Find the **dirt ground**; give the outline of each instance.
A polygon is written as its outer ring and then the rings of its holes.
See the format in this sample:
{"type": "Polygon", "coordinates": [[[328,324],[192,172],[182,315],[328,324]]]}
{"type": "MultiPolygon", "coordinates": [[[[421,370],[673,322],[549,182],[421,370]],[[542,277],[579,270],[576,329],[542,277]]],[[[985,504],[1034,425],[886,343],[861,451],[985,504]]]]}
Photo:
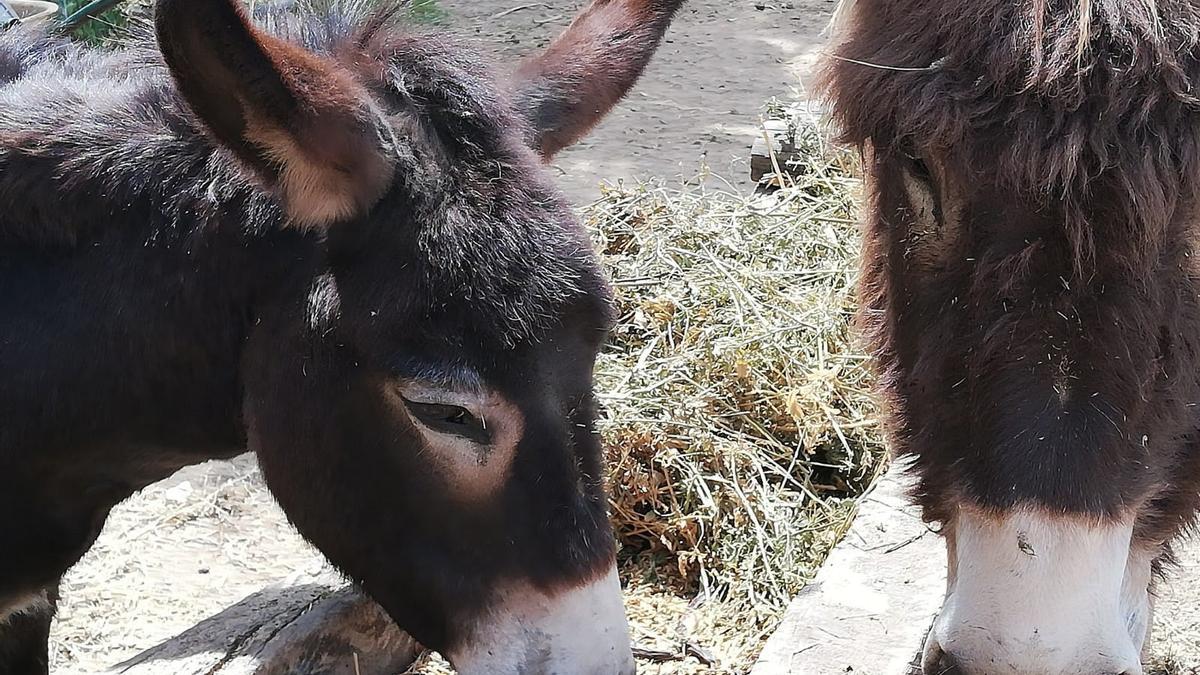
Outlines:
{"type": "MultiPolygon", "coordinates": [[[[174,635],[267,584],[315,577],[326,573],[322,557],[297,537],[262,485],[251,457],[192,467],[142,492],[114,511],[98,544],[64,580],[64,599],[52,638],[55,673],[95,673],[174,635]]],[[[749,190],[747,159],[763,102],[773,96],[787,97],[804,91],[805,77],[818,52],[836,0],[690,0],[637,90],[590,138],[559,156],[556,165],[561,185],[579,204],[597,197],[599,182],[654,177],[673,183],[703,179],[714,187],[749,190]]],[[[568,21],[582,0],[442,0],[451,30],[480,41],[501,63],[544,45],[568,21]]],[[[1166,590],[1160,608],[1156,651],[1186,667],[1200,664],[1200,620],[1193,597],[1194,584],[1174,584],[1166,590]]],[[[1200,579],[1200,554],[1193,550],[1183,557],[1191,579],[1200,579]]]]}
{"type": "MultiPolygon", "coordinates": [[[[803,89],[807,75],[823,43],[822,33],[832,16],[837,0],[689,0],[634,93],[587,138],[556,158],[560,185],[580,204],[597,197],[599,182],[657,176],[670,184],[707,175],[710,184],[719,188],[726,182],[738,190],[750,190],[747,162],[750,147],[759,131],[759,114],[765,101],[773,96],[788,97],[803,89]]],[[[582,3],[577,0],[441,0],[451,14],[450,27],[488,44],[492,52],[515,58],[534,52],[555,36],[582,3]]]]}
{"type": "Polygon", "coordinates": [[[1200,589],[1200,538],[1194,536],[1178,547],[1178,567],[1171,572],[1167,582],[1159,590],[1155,610],[1155,620],[1154,631],[1151,637],[1151,649],[1157,670],[1149,675],[1200,675],[1200,603],[1196,597],[1200,589]]]}

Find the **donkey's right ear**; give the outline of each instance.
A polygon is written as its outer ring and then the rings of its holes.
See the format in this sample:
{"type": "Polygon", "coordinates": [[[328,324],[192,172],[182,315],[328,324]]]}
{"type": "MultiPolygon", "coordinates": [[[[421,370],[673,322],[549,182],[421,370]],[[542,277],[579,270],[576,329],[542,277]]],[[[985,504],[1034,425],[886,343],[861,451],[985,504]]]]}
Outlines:
{"type": "Polygon", "coordinates": [[[579,140],[598,123],[635,84],[663,39],[665,33],[685,0],[591,0],[567,28],[544,50],[523,62],[513,78],[513,93],[516,106],[529,123],[532,132],[531,145],[547,161],[561,150],[579,140]]]}
{"type": "Polygon", "coordinates": [[[243,160],[270,187],[278,191],[293,223],[303,227],[320,227],[359,215],[374,205],[392,180],[394,157],[389,129],[364,89],[347,70],[331,60],[257,30],[251,24],[239,0],[157,0],[155,23],[161,51],[183,97],[213,137],[243,160]]]}

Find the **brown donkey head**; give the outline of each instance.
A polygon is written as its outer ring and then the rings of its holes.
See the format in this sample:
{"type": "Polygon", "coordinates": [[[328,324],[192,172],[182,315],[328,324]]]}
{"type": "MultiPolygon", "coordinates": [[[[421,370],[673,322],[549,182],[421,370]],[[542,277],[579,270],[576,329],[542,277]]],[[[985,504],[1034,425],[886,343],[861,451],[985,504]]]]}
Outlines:
{"type": "Polygon", "coordinates": [[[925,647],[926,674],[1112,675],[1142,673],[1140,657],[1151,622],[1152,578],[1169,555],[1168,542],[1193,520],[1200,494],[1200,442],[1195,404],[1200,400],[1200,271],[1195,262],[1200,176],[1200,107],[1194,94],[1200,81],[1200,7],[1182,0],[1095,2],[1087,0],[856,0],[828,65],[826,87],[845,137],[862,148],[868,185],[861,293],[863,326],[878,359],[891,441],[920,477],[916,498],[944,534],[950,559],[947,598],[925,647]]]}
{"type": "Polygon", "coordinates": [[[609,323],[609,291],[582,226],[547,177],[541,162],[592,127],[638,78],[682,0],[596,0],[551,47],[522,66],[506,85],[490,78],[479,57],[432,36],[415,35],[397,24],[395,7],[349,23],[315,8],[299,21],[280,17],[276,34],[253,26],[237,0],[159,0],[157,14],[159,43],[180,92],[221,151],[234,154],[278,200],[297,236],[320,242],[317,256],[297,255],[295,279],[280,281],[280,297],[263,298],[244,357],[245,414],[251,446],[259,455],[268,484],[296,526],[421,642],[446,654],[461,673],[628,673],[633,665],[604,494],[591,369],[609,323]]]}

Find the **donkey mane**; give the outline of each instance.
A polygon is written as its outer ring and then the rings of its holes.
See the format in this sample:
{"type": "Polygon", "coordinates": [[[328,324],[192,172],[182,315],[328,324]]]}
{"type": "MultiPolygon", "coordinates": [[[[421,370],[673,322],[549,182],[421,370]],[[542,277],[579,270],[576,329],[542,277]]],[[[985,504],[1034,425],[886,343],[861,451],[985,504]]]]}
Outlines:
{"type": "MultiPolygon", "coordinates": [[[[566,203],[538,169],[539,161],[523,141],[531,135],[495,79],[479,65],[485,61],[440,34],[435,38],[405,25],[401,2],[380,5],[359,0],[312,0],[291,10],[257,17],[270,32],[366,73],[367,84],[393,124],[398,158],[395,181],[374,210],[392,222],[342,223],[327,235],[331,244],[372,242],[370,249],[394,252],[397,274],[404,269],[403,297],[376,298],[380,302],[402,303],[419,316],[437,314],[468,297],[493,310],[475,329],[498,333],[510,344],[544,331],[555,308],[603,284],[595,275],[586,236],[575,222],[566,203]]],[[[0,249],[73,250],[117,230],[148,245],[188,246],[215,229],[258,238],[282,230],[286,217],[276,198],[258,186],[251,172],[207,135],[177,90],[152,36],[138,36],[122,49],[106,53],[27,30],[13,30],[0,36],[0,205],[0,249]]]]}
{"type": "Polygon", "coordinates": [[[1127,244],[1112,261],[1141,274],[1149,269],[1179,208],[1195,199],[1200,182],[1200,102],[1193,89],[1200,81],[1200,7],[1186,0],[915,0],[909,3],[855,0],[834,57],[828,60],[822,82],[846,141],[860,145],[886,138],[890,146],[875,149],[919,157],[931,154],[954,158],[958,169],[1022,194],[1038,207],[1061,212],[1073,250],[1076,273],[1092,265],[1104,227],[1120,227],[1127,244]]]}

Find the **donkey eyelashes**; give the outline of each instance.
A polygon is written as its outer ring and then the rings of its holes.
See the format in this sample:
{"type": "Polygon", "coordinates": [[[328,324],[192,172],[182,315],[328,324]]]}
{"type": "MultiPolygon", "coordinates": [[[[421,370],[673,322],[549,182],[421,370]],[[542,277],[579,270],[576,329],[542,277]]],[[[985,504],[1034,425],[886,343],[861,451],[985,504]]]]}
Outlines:
{"type": "Polygon", "coordinates": [[[922,156],[914,151],[906,151],[902,154],[907,161],[910,170],[915,178],[928,182],[932,179],[932,173],[928,165],[922,156]]]}
{"type": "Polygon", "coordinates": [[[409,412],[417,422],[435,432],[460,437],[481,445],[489,445],[492,440],[492,435],[483,419],[464,407],[448,403],[415,401],[401,394],[401,399],[409,412]]]}

